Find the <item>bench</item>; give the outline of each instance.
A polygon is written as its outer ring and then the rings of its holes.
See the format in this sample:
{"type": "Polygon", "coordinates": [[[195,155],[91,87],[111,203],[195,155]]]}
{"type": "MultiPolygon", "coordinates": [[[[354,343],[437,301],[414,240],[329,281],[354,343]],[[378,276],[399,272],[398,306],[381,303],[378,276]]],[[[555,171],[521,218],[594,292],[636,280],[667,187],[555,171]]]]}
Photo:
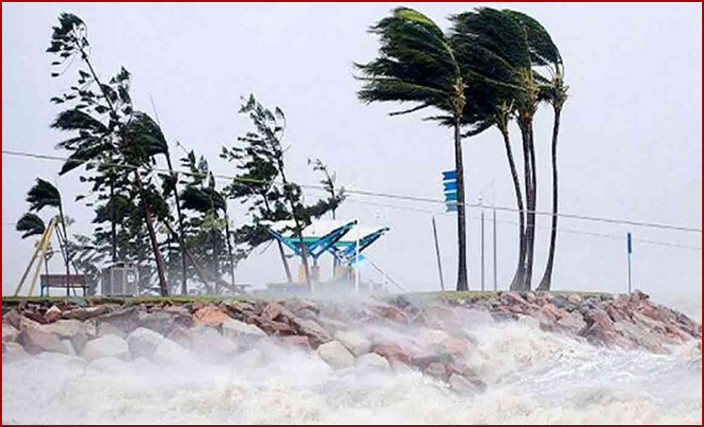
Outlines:
{"type": "Polygon", "coordinates": [[[82,274],[44,274],[40,276],[40,296],[44,296],[46,289],[46,296],[49,296],[49,288],[74,289],[82,289],[85,296],[87,287],[86,282],[86,276],[82,274]]]}

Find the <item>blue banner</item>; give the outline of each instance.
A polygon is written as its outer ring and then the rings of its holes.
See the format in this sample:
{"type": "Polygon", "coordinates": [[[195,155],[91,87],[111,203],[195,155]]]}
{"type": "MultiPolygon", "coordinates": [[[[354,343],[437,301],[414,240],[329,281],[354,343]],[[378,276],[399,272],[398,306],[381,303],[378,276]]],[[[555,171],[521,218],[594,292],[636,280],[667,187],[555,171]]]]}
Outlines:
{"type": "Polygon", "coordinates": [[[448,204],[446,205],[447,209],[446,212],[456,212],[457,210],[457,206],[459,205],[452,203],[454,204],[448,204]]]}
{"type": "Polygon", "coordinates": [[[443,183],[445,192],[446,191],[450,190],[454,191],[457,190],[457,182],[455,181],[446,181],[444,182],[443,183]]]}
{"type": "Polygon", "coordinates": [[[452,170],[448,171],[444,171],[442,172],[444,181],[451,180],[456,180],[457,178],[456,170],[452,170]]]}
{"type": "Polygon", "coordinates": [[[630,232],[628,232],[627,235],[627,250],[630,255],[632,252],[632,236],[630,232]]]}
{"type": "Polygon", "coordinates": [[[457,192],[455,191],[451,191],[453,192],[448,192],[444,193],[445,195],[445,200],[446,202],[453,201],[457,201],[457,192]]]}

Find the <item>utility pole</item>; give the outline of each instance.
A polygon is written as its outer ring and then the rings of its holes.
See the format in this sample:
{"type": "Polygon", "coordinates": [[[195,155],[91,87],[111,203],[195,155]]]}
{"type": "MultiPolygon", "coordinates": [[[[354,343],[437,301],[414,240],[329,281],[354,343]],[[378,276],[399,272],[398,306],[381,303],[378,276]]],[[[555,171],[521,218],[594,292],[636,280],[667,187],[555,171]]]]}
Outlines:
{"type": "Polygon", "coordinates": [[[629,231],[627,234],[627,249],[628,271],[628,294],[631,294],[632,288],[632,271],[631,273],[632,265],[632,236],[629,231]]]}
{"type": "Polygon", "coordinates": [[[437,233],[436,224],[434,216],[432,216],[432,223],[434,238],[435,248],[436,252],[436,256],[438,267],[439,276],[441,288],[443,295],[445,290],[442,270],[440,253],[439,248],[437,233]]]}
{"type": "MultiPolygon", "coordinates": [[[[496,209],[492,205],[493,227],[493,269],[493,290],[497,292],[497,232],[496,209]]],[[[493,205],[493,200],[491,204],[493,205]]]]}
{"type": "Polygon", "coordinates": [[[480,242],[481,264],[481,291],[485,291],[485,235],[484,231],[485,227],[485,218],[484,211],[482,203],[482,196],[479,197],[480,219],[481,228],[480,235],[480,242]]]}

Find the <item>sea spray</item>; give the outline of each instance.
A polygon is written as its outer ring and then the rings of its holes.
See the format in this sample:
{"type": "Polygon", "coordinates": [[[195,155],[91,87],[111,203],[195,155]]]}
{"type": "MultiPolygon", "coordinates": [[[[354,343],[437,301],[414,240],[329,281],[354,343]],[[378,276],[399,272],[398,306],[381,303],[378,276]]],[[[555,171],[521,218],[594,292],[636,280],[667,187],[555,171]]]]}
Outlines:
{"type": "MultiPolygon", "coordinates": [[[[14,423],[267,423],[512,423],[701,423],[701,340],[671,347],[669,354],[654,354],[646,351],[594,345],[561,334],[543,331],[535,323],[508,321],[465,321],[478,315],[464,308],[453,308],[452,328],[441,319],[429,319],[434,326],[470,340],[471,346],[462,360],[488,384],[484,392],[462,396],[454,391],[446,383],[413,369],[383,372],[355,367],[337,370],[330,367],[312,350],[300,349],[269,338],[239,346],[236,351],[215,346],[190,349],[201,355],[198,363],[184,363],[177,355],[154,362],[141,357],[128,361],[110,358],[87,361],[79,357],[45,352],[6,363],[3,357],[3,424],[14,423]],[[222,352],[221,357],[203,358],[204,353],[222,352]]],[[[357,330],[368,336],[382,337],[388,341],[420,346],[419,340],[434,339],[428,325],[396,325],[385,322],[362,325],[357,330]]],[[[202,334],[208,328],[194,328],[202,334]]]]}

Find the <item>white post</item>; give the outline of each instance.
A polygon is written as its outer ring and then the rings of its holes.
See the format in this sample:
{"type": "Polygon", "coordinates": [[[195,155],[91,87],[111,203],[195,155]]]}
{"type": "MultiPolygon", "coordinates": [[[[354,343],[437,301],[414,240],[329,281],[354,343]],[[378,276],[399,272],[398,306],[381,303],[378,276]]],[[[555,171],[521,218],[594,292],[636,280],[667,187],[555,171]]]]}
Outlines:
{"type": "Polygon", "coordinates": [[[483,206],[481,197],[479,197],[480,215],[480,225],[481,223],[480,239],[481,266],[480,270],[481,272],[481,291],[485,291],[485,245],[484,230],[485,228],[484,223],[485,219],[483,206]]]}
{"type": "Polygon", "coordinates": [[[355,293],[359,293],[360,278],[359,275],[359,266],[360,262],[359,257],[359,234],[360,236],[359,230],[357,230],[355,253],[355,293]]]}

